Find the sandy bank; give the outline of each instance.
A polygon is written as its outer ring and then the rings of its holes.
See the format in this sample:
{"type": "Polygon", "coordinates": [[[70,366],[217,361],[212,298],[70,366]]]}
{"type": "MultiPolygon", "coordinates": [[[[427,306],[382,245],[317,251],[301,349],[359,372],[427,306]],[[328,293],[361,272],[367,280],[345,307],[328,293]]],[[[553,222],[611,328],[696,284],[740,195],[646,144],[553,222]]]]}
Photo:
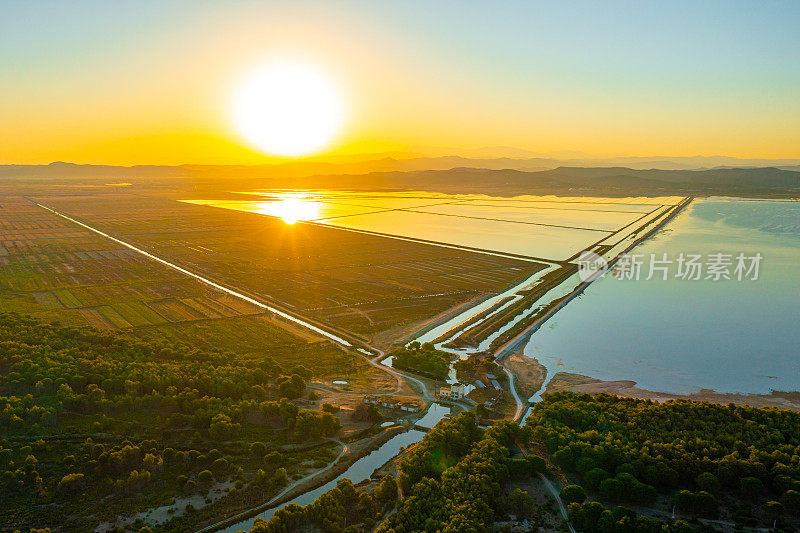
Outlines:
{"type": "Polygon", "coordinates": [[[509,370],[514,376],[514,383],[520,397],[524,400],[528,399],[539,391],[543,385],[547,374],[547,369],[535,358],[526,357],[522,352],[523,347],[502,360],[501,364],[509,370]]]}
{"type": "Polygon", "coordinates": [[[664,401],[672,399],[683,399],[723,404],[733,403],[739,405],[748,405],[756,407],[775,407],[800,411],[800,393],[790,393],[774,391],[770,394],[754,394],[720,393],[710,389],[702,389],[696,393],[684,395],[653,391],[636,387],[636,382],[629,380],[605,381],[579,374],[564,372],[557,372],[548,384],[545,393],[568,391],[593,394],[602,392],[619,396],[626,397],[664,401]]]}

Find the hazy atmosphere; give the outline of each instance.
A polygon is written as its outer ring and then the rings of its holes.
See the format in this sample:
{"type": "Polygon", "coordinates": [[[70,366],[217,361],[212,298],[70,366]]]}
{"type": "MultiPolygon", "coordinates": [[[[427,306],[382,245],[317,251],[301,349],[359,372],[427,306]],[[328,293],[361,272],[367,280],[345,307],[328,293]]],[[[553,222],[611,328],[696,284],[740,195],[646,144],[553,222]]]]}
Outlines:
{"type": "MultiPolygon", "coordinates": [[[[0,82],[4,96],[0,105],[0,163],[48,163],[55,160],[109,164],[262,163],[266,157],[243,139],[233,124],[231,95],[238,82],[265,61],[297,59],[315,64],[338,87],[348,112],[340,133],[328,148],[330,154],[417,150],[421,147],[460,149],[508,146],[540,152],[566,151],[605,155],[666,156],[723,155],[751,158],[794,158],[800,138],[800,104],[798,100],[800,35],[796,28],[800,7],[796,2],[509,2],[491,11],[481,2],[127,2],[16,2],[5,2],[0,28],[0,82]]],[[[488,150],[486,157],[508,155],[488,150]]]]}
{"type": "Polygon", "coordinates": [[[800,5],[789,1],[651,2],[128,1],[10,2],[0,13],[0,533],[790,533],[800,531],[800,5]]]}

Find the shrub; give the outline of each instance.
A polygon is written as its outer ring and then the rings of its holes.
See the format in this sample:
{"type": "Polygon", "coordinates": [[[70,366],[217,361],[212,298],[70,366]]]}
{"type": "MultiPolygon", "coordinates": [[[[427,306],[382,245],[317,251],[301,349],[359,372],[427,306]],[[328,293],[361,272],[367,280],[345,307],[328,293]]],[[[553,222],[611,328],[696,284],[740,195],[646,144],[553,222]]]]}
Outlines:
{"type": "Polygon", "coordinates": [[[81,473],[71,473],[62,477],[56,488],[56,493],[61,495],[73,491],[77,491],[81,489],[85,482],[85,476],[81,473]]]}
{"type": "Polygon", "coordinates": [[[267,450],[267,446],[262,442],[253,442],[249,448],[250,454],[254,457],[262,457],[266,454],[267,450]]]}
{"type": "Polygon", "coordinates": [[[275,472],[273,477],[275,485],[282,487],[288,484],[288,477],[287,472],[285,468],[278,468],[275,472]]]}
{"type": "Polygon", "coordinates": [[[682,490],[675,494],[674,500],[676,507],[680,510],[693,514],[711,518],[715,518],[718,514],[718,503],[715,497],[709,493],[704,491],[700,491],[695,493],[687,490],[682,490]]]}
{"type": "Polygon", "coordinates": [[[225,474],[229,470],[229,465],[228,461],[224,458],[219,458],[214,461],[211,468],[214,473],[218,476],[225,474]]]}
{"type": "Polygon", "coordinates": [[[339,411],[340,407],[327,402],[322,404],[322,409],[324,412],[331,413],[335,413],[339,411]]]}

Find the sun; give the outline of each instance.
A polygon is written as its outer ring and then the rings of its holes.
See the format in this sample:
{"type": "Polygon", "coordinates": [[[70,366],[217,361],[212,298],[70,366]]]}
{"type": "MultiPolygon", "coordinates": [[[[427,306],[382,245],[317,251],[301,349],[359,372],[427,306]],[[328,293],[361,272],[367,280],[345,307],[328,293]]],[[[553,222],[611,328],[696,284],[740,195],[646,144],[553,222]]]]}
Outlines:
{"type": "Polygon", "coordinates": [[[260,203],[258,206],[258,212],[271,216],[280,218],[286,223],[290,225],[294,224],[299,221],[313,220],[320,217],[320,203],[291,195],[285,195],[282,199],[274,201],[260,203]]]}
{"type": "Polygon", "coordinates": [[[251,145],[266,153],[283,156],[300,156],[317,152],[329,145],[341,128],[344,116],[343,100],[335,84],[319,69],[310,64],[290,61],[276,61],[261,66],[249,75],[241,84],[235,93],[233,101],[233,116],[235,124],[240,133],[251,145]]]}

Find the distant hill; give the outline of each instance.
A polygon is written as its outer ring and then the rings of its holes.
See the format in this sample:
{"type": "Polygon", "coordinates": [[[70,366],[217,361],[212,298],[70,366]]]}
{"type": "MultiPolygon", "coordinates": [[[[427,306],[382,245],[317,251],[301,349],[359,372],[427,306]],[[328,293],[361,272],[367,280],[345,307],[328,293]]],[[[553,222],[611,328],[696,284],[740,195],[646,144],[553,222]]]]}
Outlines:
{"type": "Polygon", "coordinates": [[[166,166],[148,165],[126,166],[92,165],[58,162],[47,165],[0,165],[0,177],[101,177],[105,176],[128,177],[201,177],[206,176],[248,178],[302,177],[326,174],[366,174],[378,172],[398,172],[468,168],[499,170],[511,169],[528,172],[564,168],[610,168],[617,167],[642,170],[692,170],[777,167],[786,170],[800,170],[800,159],[743,159],[721,156],[699,157],[598,157],[578,152],[560,152],[541,154],[529,151],[502,147],[481,149],[463,150],[447,154],[426,154],[424,150],[436,150],[421,148],[417,151],[332,156],[258,165],[195,165],[191,164],[166,166]],[[503,154],[500,157],[487,154],[503,154]]]}
{"type": "Polygon", "coordinates": [[[467,168],[454,168],[449,170],[372,173],[365,175],[338,175],[316,176],[294,180],[292,187],[314,187],[363,188],[369,186],[454,192],[513,194],[575,194],[644,195],[689,194],[772,195],[795,196],[800,194],[800,172],[769,168],[743,168],[699,170],[640,170],[621,167],[594,168],[572,167],[561,167],[551,170],[527,172],[510,169],[502,170],[467,168]]]}
{"type": "Polygon", "coordinates": [[[128,166],[95,165],[79,164],[64,162],[54,162],[47,165],[0,165],[0,178],[20,178],[24,177],[39,178],[82,177],[114,177],[118,178],[153,177],[177,177],[186,176],[187,172],[183,167],[177,166],[144,165],[128,166]]]}
{"type": "MultiPolygon", "coordinates": [[[[759,168],[717,168],[702,170],[668,169],[637,169],[621,166],[598,167],[566,166],[543,170],[522,170],[506,167],[493,169],[489,165],[502,167],[519,161],[510,159],[468,160],[455,156],[437,158],[395,159],[340,164],[336,163],[304,162],[257,166],[209,166],[193,165],[171,166],[130,166],[81,165],[59,162],[46,165],[0,165],[0,179],[8,180],[90,178],[107,180],[148,181],[180,178],[209,183],[229,179],[238,186],[249,187],[384,189],[409,189],[502,194],[578,194],[637,195],[689,194],[770,195],[796,196],[800,194],[800,172],[771,167],[759,168]],[[460,166],[465,162],[483,164],[487,167],[460,166]]],[[[544,162],[538,160],[526,160],[532,164],[544,162]]]]}

